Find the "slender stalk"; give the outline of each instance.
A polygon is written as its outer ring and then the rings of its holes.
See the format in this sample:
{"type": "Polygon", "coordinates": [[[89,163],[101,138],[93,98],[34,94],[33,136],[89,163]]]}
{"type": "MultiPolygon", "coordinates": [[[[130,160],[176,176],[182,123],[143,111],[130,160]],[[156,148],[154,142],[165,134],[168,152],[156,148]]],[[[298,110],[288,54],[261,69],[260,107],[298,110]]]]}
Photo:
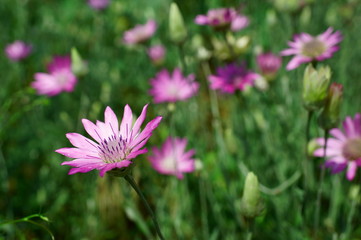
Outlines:
{"type": "Polygon", "coordinates": [[[349,239],[349,236],[351,232],[352,228],[352,220],[355,213],[357,201],[357,197],[355,197],[352,201],[350,210],[348,214],[346,228],[344,235],[342,239],[345,240],[349,239]]]}
{"type": "Polygon", "coordinates": [[[180,60],[181,62],[181,67],[184,73],[187,73],[188,67],[187,69],[187,65],[185,59],[184,49],[183,44],[178,44],[177,46],[180,60]]]}
{"type": "Polygon", "coordinates": [[[305,147],[305,156],[302,167],[303,167],[304,183],[304,188],[306,189],[308,185],[307,181],[311,180],[310,179],[310,171],[313,171],[313,169],[310,169],[309,163],[310,157],[309,159],[308,148],[308,144],[310,140],[310,130],[311,122],[314,112],[312,111],[308,111],[308,114],[306,126],[306,131],[305,140],[306,140],[305,147]]]}
{"type": "Polygon", "coordinates": [[[161,240],[164,240],[164,238],[162,234],[157,220],[153,212],[143,194],[131,175],[129,174],[124,177],[136,192],[142,201],[147,210],[151,216],[158,236],[161,240]]]}
{"type": "Polygon", "coordinates": [[[248,219],[244,220],[246,221],[246,231],[245,240],[251,240],[252,238],[253,233],[252,232],[252,228],[251,230],[252,226],[251,226],[253,223],[253,219],[248,219]]]}
{"type": "MultiPolygon", "coordinates": [[[[315,215],[314,220],[314,226],[315,234],[317,234],[319,225],[320,211],[321,200],[322,194],[322,187],[324,179],[325,172],[325,168],[326,167],[322,166],[321,171],[319,185],[317,194],[316,207],[315,215]]],[[[324,133],[324,153],[323,158],[325,163],[326,156],[326,153],[328,137],[329,130],[327,128],[324,133]]]]}

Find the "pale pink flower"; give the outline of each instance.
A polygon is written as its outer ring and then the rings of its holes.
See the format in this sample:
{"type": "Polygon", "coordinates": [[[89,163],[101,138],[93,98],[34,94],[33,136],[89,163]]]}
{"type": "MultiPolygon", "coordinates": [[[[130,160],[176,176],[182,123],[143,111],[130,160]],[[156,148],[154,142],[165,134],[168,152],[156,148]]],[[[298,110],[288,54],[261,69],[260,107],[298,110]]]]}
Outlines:
{"type": "Polygon", "coordinates": [[[101,10],[107,7],[109,4],[110,3],[109,0],[88,0],[88,5],[97,10],[101,10]]]}
{"type": "Polygon", "coordinates": [[[288,44],[291,47],[280,52],[282,56],[295,55],[285,68],[288,70],[292,70],[296,68],[303,63],[314,61],[322,61],[326,59],[331,58],[334,52],[338,51],[339,47],[338,48],[337,44],[342,41],[342,34],[338,31],[332,33],[334,29],[330,27],[323,33],[315,37],[310,35],[307,33],[303,33],[294,36],[294,41],[289,41],[288,44]]]}
{"type": "Polygon", "coordinates": [[[282,61],[281,57],[270,52],[266,53],[263,53],[257,56],[257,63],[260,70],[263,75],[267,76],[271,76],[277,73],[277,72],[281,66],[282,62],[282,61]]]}
{"type": "Polygon", "coordinates": [[[185,152],[187,141],[186,139],[168,137],[162,147],[158,149],[157,147],[152,148],[153,155],[148,158],[155,170],[162,174],[170,175],[174,175],[179,179],[183,179],[183,173],[187,173],[195,171],[195,159],[192,158],[195,153],[193,149],[187,152],[185,152]]]}
{"type": "Polygon", "coordinates": [[[209,88],[216,90],[220,90],[225,93],[234,93],[238,88],[241,92],[248,86],[253,86],[255,81],[259,76],[259,75],[246,69],[243,65],[238,65],[235,63],[233,63],[217,69],[217,75],[211,75],[207,77],[211,84],[209,88]]]}
{"type": "Polygon", "coordinates": [[[208,11],[207,15],[198,15],[195,19],[195,23],[201,25],[208,25],[214,27],[218,29],[227,29],[229,26],[232,31],[238,31],[248,26],[249,24],[249,19],[245,16],[238,13],[235,9],[231,8],[220,8],[216,9],[212,9],[208,11]]]}
{"type": "Polygon", "coordinates": [[[71,60],[70,56],[58,56],[53,58],[53,60],[48,66],[48,73],[37,73],[34,75],[35,81],[30,85],[35,89],[36,89],[38,94],[43,95],[53,96],[58,94],[64,91],[69,92],[73,91],[77,82],[77,77],[73,74],[71,66],[71,60]]]}
{"type": "Polygon", "coordinates": [[[155,78],[150,80],[152,87],[149,93],[153,96],[153,100],[155,103],[168,102],[173,102],[185,100],[195,95],[198,91],[199,87],[199,83],[194,81],[195,76],[192,74],[187,77],[183,76],[180,69],[176,68],[173,72],[172,75],[165,69],[161,71],[157,74],[155,78]]]}
{"type": "Polygon", "coordinates": [[[147,50],[147,53],[149,57],[152,61],[154,64],[158,64],[163,62],[164,60],[165,54],[165,50],[164,46],[160,45],[156,45],[151,47],[147,50]]]}
{"type": "Polygon", "coordinates": [[[73,158],[75,160],[63,162],[62,165],[68,165],[74,167],[69,171],[69,175],[80,172],[84,173],[96,169],[100,171],[99,174],[102,178],[105,173],[113,169],[117,169],[122,172],[133,163],[133,159],[139,155],[147,152],[147,149],[143,147],[151,136],[153,131],[158,125],[163,117],[158,116],[148,123],[142,131],[140,130],[141,126],[145,119],[148,105],[145,105],[139,118],[133,123],[133,117],[131,109],[127,104],[124,109],[124,113],[123,118],[119,126],[117,117],[111,108],[107,107],[104,114],[105,122],[97,121],[95,124],[86,119],[82,119],[83,126],[87,132],[95,141],[93,141],[77,133],[68,133],[66,136],[75,148],[62,148],[55,151],[69,158],[73,158]]]}
{"type": "MultiPolygon", "coordinates": [[[[324,166],[331,168],[332,173],[337,173],[344,170],[347,166],[347,171],[346,175],[348,180],[353,180],[356,174],[357,168],[361,166],[361,116],[359,113],[355,115],[354,119],[348,116],[343,123],[343,127],[344,131],[338,128],[335,128],[330,131],[330,133],[333,137],[329,138],[327,142],[326,151],[326,157],[328,158],[324,166]]],[[[321,147],[314,152],[314,156],[320,157],[324,157],[324,147],[325,143],[324,138],[318,138],[317,141],[320,146],[321,147]]]]}
{"type": "Polygon", "coordinates": [[[8,58],[13,61],[20,61],[20,60],[25,58],[31,53],[32,47],[24,42],[19,40],[7,45],[5,49],[5,52],[8,58]]]}
{"type": "Polygon", "coordinates": [[[147,40],[154,35],[155,32],[157,28],[157,23],[153,20],[149,20],[146,24],[142,25],[137,25],[132,29],[129,30],[124,33],[123,39],[125,44],[132,45],[145,42],[147,40]]]}

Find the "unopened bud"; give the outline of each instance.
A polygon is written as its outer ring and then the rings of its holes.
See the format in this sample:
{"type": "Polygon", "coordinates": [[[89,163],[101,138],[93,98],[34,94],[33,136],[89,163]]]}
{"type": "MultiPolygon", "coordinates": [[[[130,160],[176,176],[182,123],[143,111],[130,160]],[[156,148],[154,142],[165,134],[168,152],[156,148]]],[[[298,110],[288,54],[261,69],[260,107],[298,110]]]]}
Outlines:
{"type": "Polygon", "coordinates": [[[172,41],[178,44],[180,44],[184,42],[187,36],[187,29],[186,29],[182,15],[176,3],[172,2],[170,7],[169,18],[169,25],[170,37],[172,41]]]}
{"type": "Polygon", "coordinates": [[[76,48],[73,47],[71,50],[71,64],[72,72],[77,76],[82,76],[88,73],[88,68],[87,64],[81,57],[76,48]]]}
{"type": "Polygon", "coordinates": [[[259,185],[257,176],[252,173],[254,172],[249,172],[247,175],[242,199],[241,204],[241,214],[245,217],[249,218],[253,218],[259,216],[261,213],[263,209],[263,204],[261,198],[259,189],[259,185]]]}
{"type": "Polygon", "coordinates": [[[327,98],[325,106],[321,114],[320,121],[320,123],[321,127],[327,130],[337,127],[340,117],[340,109],[342,101],[343,95],[343,85],[341,84],[336,83],[332,83],[329,89],[327,98]]]}
{"type": "Polygon", "coordinates": [[[315,70],[310,63],[306,68],[304,73],[303,86],[303,99],[305,108],[310,111],[317,110],[323,107],[328,94],[327,91],[329,86],[331,75],[331,71],[328,66],[319,68],[315,70]]]}

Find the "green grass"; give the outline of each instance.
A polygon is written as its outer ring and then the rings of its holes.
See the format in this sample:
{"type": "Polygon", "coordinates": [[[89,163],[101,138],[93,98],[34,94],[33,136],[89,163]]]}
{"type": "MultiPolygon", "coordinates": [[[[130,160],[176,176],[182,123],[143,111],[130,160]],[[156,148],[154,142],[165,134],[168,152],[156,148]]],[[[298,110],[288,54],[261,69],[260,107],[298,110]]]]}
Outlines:
{"type": "MultiPolygon", "coordinates": [[[[198,62],[192,42],[193,36],[202,34],[205,46],[211,46],[211,39],[220,36],[209,28],[195,25],[192,21],[197,14],[204,13],[210,8],[226,6],[238,6],[239,1],[178,1],[189,32],[184,51],[188,65],[188,73],[195,73],[201,88],[199,94],[189,101],[176,103],[175,112],[169,112],[166,104],[153,104],[148,92],[150,88],[149,80],[160,70],[151,65],[143,49],[129,49],[120,42],[124,31],[153,17],[159,23],[159,29],[150,42],[164,44],[167,48],[166,68],[172,69],[180,65],[177,48],[168,38],[168,9],[171,1],[114,1],[105,11],[97,12],[88,7],[85,1],[2,0],[0,7],[0,48],[17,39],[32,43],[35,49],[30,57],[19,63],[10,62],[4,54],[0,54],[1,85],[0,96],[0,221],[12,220],[39,213],[48,217],[50,222],[37,221],[47,226],[57,239],[156,239],[151,219],[139,199],[126,181],[108,176],[101,179],[96,171],[68,176],[68,167],[60,165],[66,158],[55,153],[55,149],[71,146],[64,134],[71,132],[78,132],[86,135],[80,119],[103,120],[103,112],[106,106],[111,106],[118,116],[122,115],[124,105],[129,104],[137,115],[146,103],[150,103],[147,120],[161,114],[165,118],[147,144],[148,148],[161,145],[170,134],[188,139],[188,149],[194,148],[201,167],[181,181],[172,176],[161,175],[152,169],[145,156],[137,157],[133,175],[156,213],[166,239],[244,239],[246,230],[245,220],[240,214],[240,203],[247,171],[252,171],[258,176],[265,206],[265,212],[251,224],[254,239],[281,240],[297,239],[361,239],[360,193],[354,202],[356,209],[351,220],[347,221],[353,202],[349,194],[352,188],[360,185],[360,172],[352,182],[347,181],[343,173],[332,175],[326,171],[321,202],[320,230],[315,234],[313,226],[321,159],[312,159],[314,179],[306,192],[303,186],[301,163],[304,159],[306,112],[303,107],[301,96],[304,65],[293,71],[287,72],[284,67],[290,58],[283,58],[283,66],[268,90],[264,92],[254,89],[245,94],[227,95],[217,94],[220,118],[215,117],[211,109],[215,99],[210,97],[204,71],[207,63],[198,62]],[[54,55],[69,55],[71,47],[75,47],[88,62],[90,71],[86,76],[80,78],[75,91],[50,98],[39,96],[29,87],[35,72],[46,72],[46,65],[54,55]],[[171,117],[175,127],[170,128],[171,117]],[[344,234],[347,230],[350,235],[346,238],[344,234]]],[[[304,10],[285,12],[277,10],[269,0],[242,1],[244,13],[251,18],[251,25],[235,36],[249,35],[251,39],[250,47],[239,59],[247,62],[248,67],[256,70],[254,50],[258,46],[276,53],[287,47],[287,42],[295,33],[306,32],[316,35],[326,30],[329,25],[341,31],[344,37],[340,50],[323,63],[330,65],[333,73],[332,81],[344,84],[344,98],[340,119],[361,111],[361,70],[359,66],[361,58],[360,0],[344,1],[316,0],[304,10]],[[273,14],[275,20],[273,24],[268,21],[273,14]],[[309,19],[303,11],[310,11],[309,19]]],[[[0,226],[0,239],[50,239],[50,235],[40,227],[25,222],[0,226]]],[[[322,137],[322,132],[314,118],[311,129],[311,137],[322,137]]],[[[209,63],[211,71],[224,63],[213,58],[209,63]]]]}

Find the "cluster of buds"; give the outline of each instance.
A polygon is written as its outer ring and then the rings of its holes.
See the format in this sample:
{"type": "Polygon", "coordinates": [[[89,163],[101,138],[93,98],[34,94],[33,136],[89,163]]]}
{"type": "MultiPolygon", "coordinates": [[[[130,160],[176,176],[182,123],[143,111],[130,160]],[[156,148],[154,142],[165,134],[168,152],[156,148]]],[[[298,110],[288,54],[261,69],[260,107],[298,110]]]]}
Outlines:
{"type": "Polygon", "coordinates": [[[330,84],[331,75],[331,71],[328,66],[324,67],[320,67],[317,69],[313,68],[311,64],[306,67],[304,75],[303,84],[303,99],[305,108],[309,111],[313,111],[322,110],[320,117],[320,123],[321,127],[327,130],[336,127],[339,121],[340,109],[342,100],[343,92],[343,87],[341,84],[335,83],[330,84]]]}

